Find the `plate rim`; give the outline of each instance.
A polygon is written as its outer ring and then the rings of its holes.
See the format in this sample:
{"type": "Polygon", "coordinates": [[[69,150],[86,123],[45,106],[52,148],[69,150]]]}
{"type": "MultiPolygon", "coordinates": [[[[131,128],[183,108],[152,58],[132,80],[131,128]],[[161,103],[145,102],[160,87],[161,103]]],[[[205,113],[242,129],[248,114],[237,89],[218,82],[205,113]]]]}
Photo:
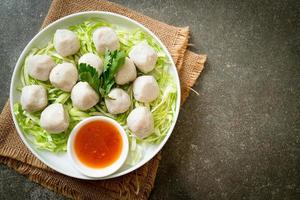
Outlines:
{"type": "Polygon", "coordinates": [[[111,12],[103,11],[85,11],[68,15],[61,18],[51,23],[41,30],[28,42],[18,58],[13,73],[11,77],[10,90],[9,99],[10,97],[10,107],[14,124],[18,134],[22,141],[32,154],[36,157],[42,162],[50,168],[58,172],[67,176],[79,179],[92,180],[101,180],[115,178],[129,173],[139,168],[154,158],[157,154],[163,147],[169,139],[172,133],[177,122],[180,108],[181,100],[181,88],[178,71],[177,72],[176,66],[170,53],[166,47],[158,37],[151,31],[146,27],[140,23],[126,16],[119,14],[111,12]],[[142,161],[121,172],[113,174],[109,176],[100,178],[80,177],[74,176],[65,172],[59,168],[47,162],[43,157],[38,154],[37,150],[33,149],[30,145],[28,141],[20,128],[15,115],[13,112],[13,108],[14,104],[13,99],[13,93],[15,89],[15,81],[17,72],[20,70],[23,61],[29,48],[34,41],[44,32],[45,32],[53,26],[59,24],[66,19],[75,17],[81,15],[90,15],[88,14],[111,15],[117,17],[122,18],[140,27],[154,38],[159,43],[163,50],[167,55],[171,63],[171,67],[175,68],[175,72],[173,76],[176,78],[175,83],[176,81],[177,93],[176,106],[175,113],[173,117],[174,121],[170,127],[165,137],[154,151],[150,157],[142,161]]]}

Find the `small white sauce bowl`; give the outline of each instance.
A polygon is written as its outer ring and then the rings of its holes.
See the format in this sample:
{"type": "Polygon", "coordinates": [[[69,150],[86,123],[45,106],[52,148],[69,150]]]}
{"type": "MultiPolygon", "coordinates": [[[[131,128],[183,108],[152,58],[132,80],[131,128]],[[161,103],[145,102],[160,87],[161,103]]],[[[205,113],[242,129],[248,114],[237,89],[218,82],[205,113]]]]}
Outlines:
{"type": "Polygon", "coordinates": [[[112,174],[118,170],[124,163],[127,157],[129,149],[129,144],[126,132],[120,124],[114,120],[110,118],[102,116],[93,116],[95,117],[90,117],[83,120],[76,125],[73,129],[69,137],[67,147],[67,152],[74,165],[76,169],[82,173],[84,175],[89,177],[98,178],[104,177],[112,174]],[[121,153],[118,159],[110,165],[104,168],[92,168],[82,163],[78,158],[75,152],[74,145],[75,138],[79,131],[81,127],[82,127],[86,124],[87,124],[93,121],[104,121],[110,123],[117,128],[118,131],[121,136],[123,144],[121,153]]]}

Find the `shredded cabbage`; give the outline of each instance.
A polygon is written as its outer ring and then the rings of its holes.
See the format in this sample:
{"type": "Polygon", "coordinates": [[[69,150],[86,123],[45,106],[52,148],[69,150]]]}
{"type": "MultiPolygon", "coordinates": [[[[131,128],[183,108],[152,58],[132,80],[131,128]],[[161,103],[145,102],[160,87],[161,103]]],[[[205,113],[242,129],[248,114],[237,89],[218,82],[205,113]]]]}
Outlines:
{"type": "Polygon", "coordinates": [[[80,121],[88,117],[95,116],[107,116],[113,118],[121,124],[127,132],[130,144],[130,153],[126,163],[130,165],[135,165],[142,157],[144,143],[159,143],[166,135],[173,121],[176,105],[176,100],[177,88],[172,76],[169,72],[168,67],[168,59],[161,47],[151,36],[139,29],[132,31],[126,30],[120,27],[109,24],[99,19],[91,19],[77,25],[68,28],[76,33],[80,40],[81,46],[80,50],[75,55],[64,58],[56,52],[53,45],[53,41],[50,41],[46,47],[40,49],[34,48],[27,56],[22,67],[20,77],[22,85],[16,89],[19,89],[26,85],[38,84],[44,86],[48,93],[48,97],[49,103],[57,102],[63,104],[68,112],[70,117],[70,126],[65,132],[58,134],[48,134],[39,124],[39,119],[41,112],[31,113],[24,111],[19,103],[14,104],[14,113],[20,126],[27,137],[38,149],[47,150],[54,152],[66,151],[66,146],[69,134],[74,126],[80,121]],[[155,77],[160,88],[160,95],[154,102],[148,103],[137,102],[133,97],[132,87],[130,84],[120,87],[128,92],[132,101],[130,108],[127,112],[117,115],[109,114],[103,101],[87,111],[81,111],[73,107],[70,98],[70,93],[63,91],[52,86],[49,81],[39,81],[29,76],[26,69],[26,61],[30,55],[37,55],[46,54],[50,56],[56,63],[69,62],[76,64],[80,56],[89,52],[93,52],[103,58],[103,55],[99,55],[96,50],[92,40],[92,34],[95,29],[102,26],[109,26],[115,30],[120,40],[120,49],[125,51],[127,54],[134,45],[145,40],[153,47],[158,54],[158,60],[155,69],[149,73],[155,77]],[[154,118],[155,132],[148,137],[143,139],[136,138],[126,125],[126,119],[131,110],[139,106],[145,106],[149,108],[154,118]]]}

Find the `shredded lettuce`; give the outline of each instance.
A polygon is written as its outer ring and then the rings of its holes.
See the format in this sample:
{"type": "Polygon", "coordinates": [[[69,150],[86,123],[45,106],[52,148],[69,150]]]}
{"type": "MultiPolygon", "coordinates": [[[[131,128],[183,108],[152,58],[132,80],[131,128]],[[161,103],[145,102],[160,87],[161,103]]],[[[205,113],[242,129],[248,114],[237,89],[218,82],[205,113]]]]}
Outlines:
{"type": "Polygon", "coordinates": [[[26,85],[38,84],[44,86],[48,93],[49,104],[55,102],[62,103],[69,114],[70,118],[70,126],[65,132],[58,134],[50,134],[40,127],[39,122],[40,112],[34,113],[29,113],[23,110],[19,102],[14,105],[14,113],[20,126],[27,137],[38,149],[47,150],[53,152],[57,152],[66,151],[66,146],[69,134],[74,126],[80,121],[88,117],[95,116],[107,116],[113,118],[121,124],[127,132],[130,144],[130,152],[126,164],[133,165],[141,159],[143,154],[143,145],[146,143],[160,143],[166,135],[173,121],[176,105],[177,90],[175,82],[172,76],[169,72],[168,66],[169,62],[167,57],[159,44],[148,34],[139,29],[131,31],[109,24],[99,19],[91,19],[77,25],[68,28],[76,33],[80,40],[81,46],[79,52],[74,55],[65,58],[59,55],[55,50],[53,44],[53,40],[49,42],[46,47],[40,49],[34,48],[27,56],[22,67],[20,77],[22,85],[16,89],[20,89],[26,85]],[[145,40],[153,47],[158,54],[158,60],[155,69],[149,73],[155,77],[160,88],[160,95],[154,102],[148,103],[144,103],[138,102],[133,98],[132,85],[128,84],[124,86],[118,86],[129,93],[132,103],[129,110],[123,114],[113,115],[109,113],[103,101],[87,111],[81,111],[72,106],[70,97],[70,93],[63,91],[52,86],[49,81],[39,81],[29,76],[26,69],[26,64],[27,60],[30,55],[37,55],[48,54],[57,63],[70,62],[76,65],[80,56],[86,53],[91,52],[97,54],[103,59],[104,55],[98,54],[92,40],[92,34],[95,29],[103,26],[109,26],[115,30],[120,40],[120,50],[125,52],[128,56],[128,53],[134,45],[145,40]],[[132,132],[128,128],[126,124],[127,117],[131,110],[139,106],[145,106],[149,108],[154,118],[155,132],[148,137],[143,139],[136,138],[132,132]]]}
{"type": "Polygon", "coordinates": [[[37,146],[38,148],[47,150],[55,152],[64,151],[66,151],[66,145],[70,131],[74,126],[74,124],[70,124],[70,125],[67,131],[59,134],[51,134],[47,133],[44,129],[40,127],[39,122],[40,113],[34,114],[30,114],[22,109],[20,104],[16,103],[13,108],[13,111],[16,117],[20,127],[24,130],[23,131],[29,140],[37,146]]]}

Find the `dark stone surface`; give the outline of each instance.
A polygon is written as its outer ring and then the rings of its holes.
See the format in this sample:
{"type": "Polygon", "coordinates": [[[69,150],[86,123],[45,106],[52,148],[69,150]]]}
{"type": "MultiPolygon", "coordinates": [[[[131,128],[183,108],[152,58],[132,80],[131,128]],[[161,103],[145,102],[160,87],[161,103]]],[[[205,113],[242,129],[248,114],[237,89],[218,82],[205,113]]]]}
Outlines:
{"type": "MultiPolygon", "coordinates": [[[[300,56],[300,1],[191,1],[187,0],[163,1],[136,0],[132,1],[118,0],[117,2],[157,19],[179,26],[189,25],[192,33],[192,50],[202,53],[207,53],[209,60],[201,77],[194,88],[200,95],[192,94],[182,108],[174,133],[164,148],[162,160],[158,172],[155,186],[150,199],[300,199],[300,56]]],[[[0,108],[2,108],[9,94],[9,81],[16,61],[22,50],[32,37],[36,34],[49,7],[50,1],[32,1],[2,0],[0,4],[1,50],[0,84],[1,88],[0,108]]],[[[0,199],[62,199],[64,198],[28,180],[2,164],[0,168],[0,199]]]]}

